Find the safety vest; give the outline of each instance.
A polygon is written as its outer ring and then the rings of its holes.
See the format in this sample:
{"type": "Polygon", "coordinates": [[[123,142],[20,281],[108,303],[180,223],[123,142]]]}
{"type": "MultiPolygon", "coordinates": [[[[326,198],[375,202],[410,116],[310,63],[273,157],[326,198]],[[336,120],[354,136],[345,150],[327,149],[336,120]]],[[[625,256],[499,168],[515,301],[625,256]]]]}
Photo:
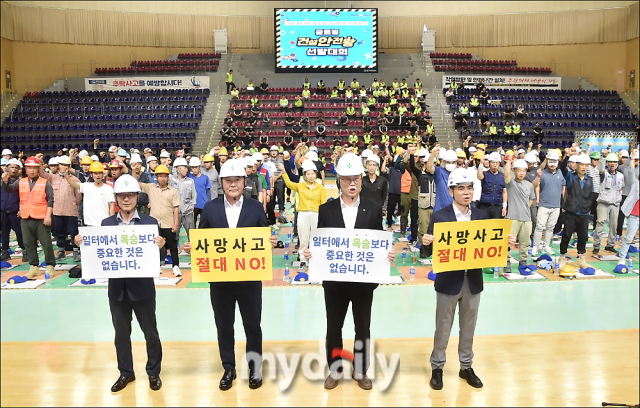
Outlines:
{"type": "Polygon", "coordinates": [[[365,145],[369,145],[371,142],[372,138],[370,134],[366,133],[365,133],[363,137],[364,143],[365,145]]]}
{"type": "Polygon", "coordinates": [[[410,101],[410,104],[415,107],[418,103],[418,98],[416,97],[412,97],[410,101]]]}
{"type": "Polygon", "coordinates": [[[355,89],[359,88],[359,83],[356,81],[355,81],[351,83],[351,88],[357,88],[355,89]]]}
{"type": "Polygon", "coordinates": [[[325,86],[323,82],[318,82],[317,87],[319,89],[324,89],[325,87],[325,86]]]}
{"type": "Polygon", "coordinates": [[[489,133],[492,135],[497,135],[497,130],[496,126],[494,126],[492,125],[489,129],[489,133]]]}
{"type": "Polygon", "coordinates": [[[345,92],[345,97],[352,97],[353,95],[353,93],[351,89],[347,89],[345,92]]]}
{"type": "Polygon", "coordinates": [[[405,98],[409,98],[409,91],[405,89],[405,90],[402,91],[402,97],[405,98]]]}
{"type": "Polygon", "coordinates": [[[370,110],[365,104],[363,107],[362,105],[361,111],[363,112],[361,112],[363,116],[367,113],[371,111],[370,110]]]}
{"type": "Polygon", "coordinates": [[[389,115],[391,112],[391,108],[389,106],[385,106],[383,109],[383,111],[385,115],[389,115]]]}
{"type": "Polygon", "coordinates": [[[512,134],[512,130],[511,126],[505,126],[504,131],[505,134],[512,134]]]}
{"type": "Polygon", "coordinates": [[[375,89],[372,94],[373,94],[374,99],[375,98],[379,98],[381,94],[381,93],[379,89],[375,89]]]}
{"type": "Polygon", "coordinates": [[[375,81],[377,82],[373,82],[372,84],[372,88],[374,89],[377,89],[379,86],[379,82],[375,81]]]}
{"type": "Polygon", "coordinates": [[[407,108],[402,105],[401,104],[398,108],[398,113],[401,114],[402,114],[406,113],[407,109],[407,108]]]}
{"type": "Polygon", "coordinates": [[[410,193],[412,181],[412,177],[411,173],[407,170],[406,169],[401,178],[401,192],[404,193],[410,193]]]}
{"type": "Polygon", "coordinates": [[[388,93],[390,97],[391,97],[395,96],[396,92],[396,90],[397,89],[393,88],[389,90],[388,89],[388,93]]]}
{"type": "Polygon", "coordinates": [[[382,90],[380,91],[380,95],[385,98],[389,96],[389,91],[385,88],[381,88],[382,90]]]}
{"type": "Polygon", "coordinates": [[[227,83],[231,83],[232,81],[232,76],[234,76],[230,73],[227,73],[226,76],[226,81],[227,83]]]}
{"type": "Polygon", "coordinates": [[[339,81],[338,84],[338,88],[340,89],[344,89],[345,86],[345,82],[343,81],[339,81]]]}
{"type": "Polygon", "coordinates": [[[30,218],[43,220],[46,218],[48,206],[46,195],[46,186],[47,180],[41,177],[40,176],[31,190],[29,186],[29,178],[25,177],[19,181],[20,213],[21,218],[26,219],[30,218]]]}
{"type": "Polygon", "coordinates": [[[383,133],[381,136],[381,140],[382,144],[384,144],[389,140],[389,136],[388,135],[383,133]]]}
{"type": "Polygon", "coordinates": [[[308,89],[304,89],[302,92],[302,96],[305,97],[309,97],[310,95],[310,90],[308,89]]]}
{"type": "Polygon", "coordinates": [[[331,95],[332,98],[337,98],[338,96],[338,90],[336,89],[337,90],[332,90],[331,95]]]}
{"type": "Polygon", "coordinates": [[[286,98],[282,98],[281,100],[280,98],[280,104],[283,108],[284,107],[288,105],[288,100],[286,98]]]}
{"type": "Polygon", "coordinates": [[[298,107],[302,107],[303,105],[303,101],[300,99],[296,99],[295,102],[295,106],[298,107]]]}
{"type": "Polygon", "coordinates": [[[470,101],[471,106],[474,106],[475,107],[479,105],[479,102],[477,98],[472,98],[470,101]]]}
{"type": "Polygon", "coordinates": [[[368,105],[375,105],[376,101],[375,97],[372,96],[368,98],[368,105]]]}
{"type": "Polygon", "coordinates": [[[422,88],[422,84],[419,82],[415,82],[414,85],[414,89],[420,89],[422,88]]]}
{"type": "Polygon", "coordinates": [[[346,111],[347,115],[354,115],[355,113],[355,108],[353,107],[347,107],[346,111]]]}
{"type": "Polygon", "coordinates": [[[460,108],[460,112],[464,115],[468,114],[468,107],[464,106],[463,106],[461,107],[460,108]]]}
{"type": "Polygon", "coordinates": [[[392,85],[393,89],[396,89],[400,87],[398,86],[400,86],[398,82],[393,82],[392,85]]]}
{"type": "Polygon", "coordinates": [[[389,104],[390,105],[395,105],[397,104],[397,100],[395,98],[391,98],[389,104]]]}
{"type": "Polygon", "coordinates": [[[358,136],[355,134],[353,134],[349,136],[349,143],[353,143],[358,141],[358,136]]]}
{"type": "Polygon", "coordinates": [[[450,86],[452,89],[456,89],[458,88],[457,83],[453,82],[452,82],[450,86]]]}
{"type": "Polygon", "coordinates": [[[401,135],[398,135],[397,140],[398,144],[404,144],[405,142],[405,136],[401,135]]]}
{"type": "Polygon", "coordinates": [[[237,90],[232,90],[231,92],[231,96],[236,97],[240,96],[239,95],[239,91],[237,90]]]}
{"type": "Polygon", "coordinates": [[[432,135],[434,131],[434,126],[432,125],[427,125],[427,129],[426,130],[429,135],[432,135]]]}
{"type": "Polygon", "coordinates": [[[253,106],[257,105],[259,101],[258,100],[256,97],[252,97],[251,101],[251,105],[253,106]]]}
{"type": "Polygon", "coordinates": [[[520,125],[513,125],[513,133],[518,134],[520,133],[521,127],[520,125]]]}
{"type": "Polygon", "coordinates": [[[304,83],[303,84],[303,88],[306,90],[310,89],[311,84],[307,82],[306,82],[304,83]]]}

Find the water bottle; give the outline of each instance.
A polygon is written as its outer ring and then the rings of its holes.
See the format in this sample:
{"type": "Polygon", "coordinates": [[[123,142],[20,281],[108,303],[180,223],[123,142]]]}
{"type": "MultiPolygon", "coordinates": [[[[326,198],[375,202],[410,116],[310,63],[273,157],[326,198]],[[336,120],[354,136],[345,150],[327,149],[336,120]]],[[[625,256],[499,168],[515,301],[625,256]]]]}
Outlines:
{"type": "Polygon", "coordinates": [[[559,257],[556,257],[554,268],[554,275],[559,276],[560,269],[559,262],[559,257]]]}
{"type": "Polygon", "coordinates": [[[505,268],[505,272],[510,273],[511,273],[511,264],[510,257],[508,254],[507,259],[507,264],[505,268]]]}
{"type": "Polygon", "coordinates": [[[285,248],[288,253],[289,245],[289,241],[288,241],[286,242],[285,243],[285,248]]]}
{"type": "Polygon", "coordinates": [[[292,236],[292,232],[290,230],[287,235],[288,240],[291,240],[292,236]]]}
{"type": "Polygon", "coordinates": [[[51,282],[50,275],[48,270],[45,270],[45,286],[49,286],[51,282]]]}
{"type": "Polygon", "coordinates": [[[285,261],[288,261],[289,259],[288,249],[287,251],[286,249],[284,257],[285,261]]]}
{"type": "Polygon", "coordinates": [[[630,257],[628,261],[628,270],[629,272],[633,272],[633,258],[630,257]]]}
{"type": "Polygon", "coordinates": [[[403,247],[402,252],[402,262],[404,266],[406,259],[406,248],[403,247]]]}
{"type": "Polygon", "coordinates": [[[288,263],[285,266],[285,273],[283,279],[285,282],[289,282],[290,280],[290,271],[288,263]]]}
{"type": "Polygon", "coordinates": [[[493,274],[494,279],[498,279],[500,274],[500,269],[497,265],[495,268],[494,266],[494,276],[493,274]]]}
{"type": "Polygon", "coordinates": [[[412,265],[410,269],[410,281],[414,281],[415,279],[415,269],[413,265],[412,265]]]}

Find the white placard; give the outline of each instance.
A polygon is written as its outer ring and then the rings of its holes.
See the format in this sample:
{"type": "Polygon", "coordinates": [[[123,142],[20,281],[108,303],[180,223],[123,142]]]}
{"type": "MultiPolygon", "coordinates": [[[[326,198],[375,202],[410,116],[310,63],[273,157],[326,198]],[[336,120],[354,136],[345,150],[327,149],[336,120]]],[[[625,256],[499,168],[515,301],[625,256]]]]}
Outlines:
{"type": "Polygon", "coordinates": [[[157,278],[160,272],[160,260],[159,249],[153,239],[160,234],[157,225],[137,225],[126,225],[95,227],[79,227],[79,233],[83,238],[82,249],[82,278],[87,279],[124,278],[148,277],[157,278]]]}
{"type": "Polygon", "coordinates": [[[311,231],[310,248],[313,257],[309,260],[309,280],[313,282],[333,281],[388,284],[390,280],[390,264],[387,258],[388,253],[393,247],[393,236],[391,232],[377,230],[361,229],[323,228],[311,231]]]}
{"type": "Polygon", "coordinates": [[[442,80],[443,88],[447,89],[454,79],[458,84],[463,79],[466,86],[470,86],[474,87],[482,78],[484,86],[495,88],[525,88],[534,89],[538,88],[543,89],[562,89],[561,84],[561,77],[547,76],[517,76],[495,75],[443,75],[442,80]]]}
{"type": "Polygon", "coordinates": [[[210,82],[208,76],[163,76],[161,77],[128,77],[106,78],[97,77],[85,78],[85,90],[89,91],[112,90],[130,90],[153,89],[210,89],[210,82]]]}

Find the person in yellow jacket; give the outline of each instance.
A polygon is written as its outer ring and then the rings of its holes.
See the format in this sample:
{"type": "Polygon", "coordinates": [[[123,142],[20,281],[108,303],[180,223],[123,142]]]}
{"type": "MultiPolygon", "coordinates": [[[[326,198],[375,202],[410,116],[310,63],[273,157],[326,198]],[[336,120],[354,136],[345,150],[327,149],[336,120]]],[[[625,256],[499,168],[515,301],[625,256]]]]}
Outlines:
{"type": "Polygon", "coordinates": [[[398,102],[396,98],[395,97],[391,97],[389,103],[389,108],[390,106],[391,110],[396,111],[398,108],[398,102]]]}
{"type": "Polygon", "coordinates": [[[239,97],[239,89],[238,91],[237,87],[233,87],[232,91],[231,92],[231,99],[238,99],[239,97]]]}
{"type": "Polygon", "coordinates": [[[352,91],[356,92],[358,91],[360,87],[359,83],[356,78],[353,78],[353,81],[350,86],[352,91]]]}
{"type": "Polygon", "coordinates": [[[513,130],[509,121],[507,121],[504,127],[504,128],[503,132],[506,137],[511,136],[513,132],[513,130]]]}
{"type": "Polygon", "coordinates": [[[230,89],[234,89],[232,88],[236,86],[235,85],[233,82],[233,70],[230,70],[226,75],[226,81],[225,79],[226,85],[226,91],[228,95],[230,93],[230,89]]]}
{"type": "Polygon", "coordinates": [[[304,177],[297,183],[292,182],[284,166],[281,162],[277,167],[282,171],[283,179],[287,187],[298,194],[298,202],[296,208],[298,215],[297,222],[299,241],[299,248],[300,260],[304,261],[302,254],[303,250],[309,247],[310,232],[317,227],[319,207],[327,201],[326,192],[325,188],[317,178],[317,166],[310,160],[308,159],[303,161],[301,167],[304,177]]]}
{"type": "Polygon", "coordinates": [[[353,101],[353,92],[351,88],[347,88],[345,92],[345,102],[350,103],[354,102],[353,101]]]}
{"type": "Polygon", "coordinates": [[[285,112],[289,110],[289,104],[288,100],[285,95],[282,95],[279,101],[279,111],[281,112],[285,112]]]}
{"type": "Polygon", "coordinates": [[[253,95],[250,101],[251,106],[257,106],[259,104],[259,100],[256,95],[253,95]]]}
{"type": "Polygon", "coordinates": [[[305,87],[302,91],[302,97],[305,102],[309,102],[310,100],[310,96],[311,92],[310,89],[306,88],[305,87]]]}
{"type": "Polygon", "coordinates": [[[355,115],[355,109],[352,104],[351,104],[347,106],[346,111],[346,115],[350,118],[348,119],[353,119],[353,118],[355,115]]]}
{"type": "Polygon", "coordinates": [[[334,86],[331,90],[330,99],[328,100],[332,103],[337,103],[340,101],[338,88],[334,86]]]}
{"type": "Polygon", "coordinates": [[[361,105],[361,112],[362,116],[365,116],[368,112],[369,114],[370,110],[367,105],[366,103],[362,102],[361,105]]]}
{"type": "Polygon", "coordinates": [[[345,94],[346,84],[346,83],[341,77],[337,85],[338,93],[341,94],[345,94]]]}

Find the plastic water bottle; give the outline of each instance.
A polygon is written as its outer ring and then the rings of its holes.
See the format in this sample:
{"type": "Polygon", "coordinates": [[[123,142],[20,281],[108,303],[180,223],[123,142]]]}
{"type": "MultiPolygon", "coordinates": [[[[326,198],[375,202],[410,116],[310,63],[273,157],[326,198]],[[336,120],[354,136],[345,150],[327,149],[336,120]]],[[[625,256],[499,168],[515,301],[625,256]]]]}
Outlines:
{"type": "Polygon", "coordinates": [[[494,266],[494,276],[493,274],[494,279],[498,279],[500,275],[500,269],[497,265],[495,268],[494,266]]]}
{"type": "Polygon", "coordinates": [[[290,271],[288,263],[285,266],[285,273],[283,279],[285,282],[289,282],[290,280],[290,271]]]}
{"type": "Polygon", "coordinates": [[[290,230],[287,235],[288,240],[291,240],[292,236],[292,232],[290,230]]]}
{"type": "Polygon", "coordinates": [[[410,269],[410,281],[414,281],[415,279],[415,269],[413,265],[412,265],[410,269]]]}
{"type": "Polygon", "coordinates": [[[51,282],[50,275],[48,270],[45,270],[45,286],[49,286],[51,282]]]}
{"type": "Polygon", "coordinates": [[[406,260],[406,249],[407,248],[403,247],[402,252],[402,261],[403,265],[405,264],[406,260]]]}
{"type": "Polygon", "coordinates": [[[288,253],[289,245],[289,241],[288,241],[286,242],[285,243],[285,248],[288,253]]]}
{"type": "Polygon", "coordinates": [[[511,264],[510,257],[508,254],[507,259],[507,264],[505,268],[504,272],[509,273],[511,273],[511,264]]]}
{"type": "Polygon", "coordinates": [[[560,269],[559,262],[559,257],[556,257],[554,268],[554,275],[559,276],[560,269]]]}
{"type": "Polygon", "coordinates": [[[285,261],[288,261],[289,259],[288,249],[287,251],[286,249],[284,257],[285,261]]]}
{"type": "Polygon", "coordinates": [[[633,258],[630,257],[628,261],[628,268],[629,272],[633,272],[633,258]]]}

